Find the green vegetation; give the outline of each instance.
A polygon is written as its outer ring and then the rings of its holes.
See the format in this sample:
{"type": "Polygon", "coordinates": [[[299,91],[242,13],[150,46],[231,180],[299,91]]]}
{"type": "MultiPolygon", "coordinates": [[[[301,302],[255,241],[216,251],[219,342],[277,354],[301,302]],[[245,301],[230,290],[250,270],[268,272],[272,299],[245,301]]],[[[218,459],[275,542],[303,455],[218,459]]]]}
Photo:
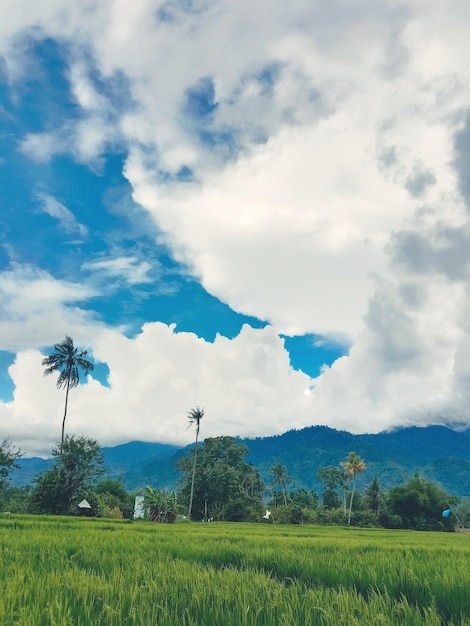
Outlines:
{"type": "Polygon", "coordinates": [[[216,520],[233,521],[252,521],[260,519],[264,486],[255,467],[244,461],[248,451],[245,445],[237,443],[236,438],[226,437],[207,438],[198,449],[197,473],[193,473],[193,453],[179,460],[178,467],[182,474],[180,494],[182,501],[188,501],[193,493],[192,517],[197,520],[212,518],[216,520]]]}
{"type": "Polygon", "coordinates": [[[18,460],[21,458],[22,454],[20,450],[16,450],[8,439],[0,441],[0,490],[3,485],[3,482],[6,480],[13,469],[19,467],[18,460]]]}
{"type": "MultiPolygon", "coordinates": [[[[314,524],[423,530],[451,530],[468,522],[468,503],[464,500],[461,505],[461,519],[458,510],[459,499],[444,492],[439,486],[424,479],[418,474],[410,481],[384,492],[377,478],[361,492],[356,487],[356,478],[365,468],[365,463],[352,451],[338,467],[328,466],[316,469],[323,486],[322,502],[313,490],[287,488],[291,479],[282,463],[272,465],[273,482],[266,487],[256,468],[245,461],[247,447],[231,437],[207,438],[199,447],[198,464],[194,464],[196,447],[178,461],[181,478],[178,491],[147,485],[144,495],[145,516],[152,521],[174,523],[190,506],[194,520],[261,522],[267,505],[271,511],[270,520],[280,524],[314,524]],[[442,511],[451,508],[452,515],[443,518],[442,511]]],[[[55,463],[35,480],[32,487],[16,488],[2,488],[0,510],[20,513],[84,515],[114,518],[132,518],[136,493],[127,492],[121,480],[97,481],[104,472],[102,451],[97,441],[84,437],[65,436],[60,469],[60,447],[53,448],[55,463]],[[84,498],[90,506],[86,511],[79,509],[78,505],[84,498]]]]}
{"type": "Polygon", "coordinates": [[[0,516],[0,624],[55,626],[123,625],[196,626],[224,625],[229,626],[335,626],[339,624],[381,626],[470,626],[470,606],[468,602],[470,543],[468,535],[455,533],[430,533],[308,526],[283,526],[268,524],[185,524],[167,525],[128,521],[57,517],[0,516]]]}
{"type": "Polygon", "coordinates": [[[442,519],[437,519],[433,513],[441,508],[445,509],[457,503],[458,499],[451,497],[447,497],[437,485],[425,480],[417,473],[414,478],[404,485],[397,486],[391,489],[387,496],[387,509],[400,518],[404,527],[420,530],[438,530],[442,529],[442,519]]]}
{"type": "Polygon", "coordinates": [[[93,484],[104,471],[101,449],[97,441],[86,437],[76,437],[67,435],[61,445],[56,447],[51,451],[55,460],[54,465],[37,479],[30,497],[31,512],[42,513],[72,514],[81,500],[91,495],[93,484]]]}
{"type": "Polygon", "coordinates": [[[156,489],[150,486],[147,486],[144,493],[144,507],[147,513],[148,519],[153,522],[162,523],[176,523],[178,513],[177,494],[174,492],[170,492],[160,489],[156,489]]]}

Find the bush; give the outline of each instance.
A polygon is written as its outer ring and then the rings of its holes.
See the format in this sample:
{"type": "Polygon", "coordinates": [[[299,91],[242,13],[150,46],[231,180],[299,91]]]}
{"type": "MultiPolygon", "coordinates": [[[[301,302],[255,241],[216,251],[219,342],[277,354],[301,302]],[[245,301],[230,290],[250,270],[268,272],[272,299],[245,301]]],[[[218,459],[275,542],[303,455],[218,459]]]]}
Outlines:
{"type": "Polygon", "coordinates": [[[300,523],[307,524],[313,524],[317,523],[317,518],[318,518],[316,510],[314,510],[310,508],[303,508],[302,511],[302,522],[300,523]]]}
{"type": "Polygon", "coordinates": [[[317,512],[317,520],[319,524],[328,525],[337,525],[341,526],[346,524],[347,520],[345,513],[343,508],[328,509],[320,505],[317,512]]]}
{"type": "Polygon", "coordinates": [[[371,528],[380,526],[379,517],[372,511],[367,509],[362,511],[353,511],[351,518],[351,525],[354,526],[366,528],[371,528]]]}
{"type": "Polygon", "coordinates": [[[238,498],[230,501],[226,504],[221,513],[220,519],[223,521],[236,522],[259,522],[262,518],[262,513],[259,507],[252,505],[242,498],[238,498]]]}
{"type": "Polygon", "coordinates": [[[387,497],[387,510],[400,516],[405,528],[417,530],[453,530],[455,526],[455,519],[451,517],[444,519],[440,513],[458,500],[454,497],[448,496],[439,486],[424,479],[417,473],[414,478],[407,483],[391,489],[387,497]]]}
{"type": "Polygon", "coordinates": [[[380,525],[384,528],[391,529],[403,529],[403,522],[401,516],[397,514],[391,513],[385,509],[384,511],[380,512],[379,517],[379,521],[380,525]]]}
{"type": "Polygon", "coordinates": [[[302,521],[302,510],[300,506],[296,505],[292,505],[288,508],[290,509],[289,518],[289,522],[292,524],[300,524],[302,521]]]}

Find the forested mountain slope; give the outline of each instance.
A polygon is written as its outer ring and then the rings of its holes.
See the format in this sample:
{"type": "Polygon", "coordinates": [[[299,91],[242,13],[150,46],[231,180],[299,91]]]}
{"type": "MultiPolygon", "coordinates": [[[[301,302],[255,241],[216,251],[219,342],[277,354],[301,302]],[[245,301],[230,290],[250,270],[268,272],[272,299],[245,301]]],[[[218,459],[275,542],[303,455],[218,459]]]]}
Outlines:
{"type": "MultiPolygon", "coordinates": [[[[432,426],[425,428],[412,427],[376,434],[355,435],[323,426],[313,426],[298,430],[293,430],[277,436],[238,440],[249,448],[247,461],[253,463],[259,470],[266,484],[271,483],[270,469],[274,463],[281,462],[294,480],[290,488],[304,487],[320,492],[322,488],[317,479],[317,468],[330,465],[337,467],[350,451],[355,451],[368,465],[360,480],[362,486],[377,476],[382,487],[386,489],[406,481],[419,472],[426,479],[438,483],[451,494],[470,497],[470,430],[458,432],[442,426],[432,426]]],[[[109,477],[122,478],[127,489],[137,489],[149,484],[157,487],[174,488],[177,484],[178,474],[175,469],[175,461],[190,452],[190,446],[183,448],[157,443],[131,442],[116,447],[104,448],[109,477]]],[[[34,476],[48,467],[50,461],[39,459],[22,459],[22,468],[12,474],[12,484],[28,484],[34,476]]]]}

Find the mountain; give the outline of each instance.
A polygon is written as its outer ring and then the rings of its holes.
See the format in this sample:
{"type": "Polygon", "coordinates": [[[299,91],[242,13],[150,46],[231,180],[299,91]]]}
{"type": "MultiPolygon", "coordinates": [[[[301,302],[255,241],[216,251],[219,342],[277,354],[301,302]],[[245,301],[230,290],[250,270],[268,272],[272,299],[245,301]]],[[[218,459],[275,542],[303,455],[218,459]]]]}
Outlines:
{"type": "MultiPolygon", "coordinates": [[[[133,468],[144,468],[146,463],[151,463],[152,467],[168,457],[172,458],[182,447],[166,444],[133,441],[128,443],[112,447],[103,447],[102,451],[104,456],[107,472],[105,476],[112,478],[123,478],[132,475],[133,468]]],[[[44,459],[36,457],[22,458],[19,462],[21,467],[13,471],[10,476],[10,484],[14,486],[23,486],[31,483],[36,476],[46,471],[53,464],[53,459],[44,459]]]]}
{"type": "MultiPolygon", "coordinates": [[[[271,482],[270,469],[274,463],[279,462],[285,466],[289,475],[294,479],[291,488],[308,488],[321,493],[322,488],[316,477],[318,467],[330,465],[337,466],[351,451],[355,451],[367,463],[367,468],[361,477],[359,487],[369,483],[377,476],[383,489],[387,489],[407,481],[418,471],[425,479],[438,483],[450,494],[470,497],[470,430],[457,431],[441,426],[431,426],[424,428],[413,427],[375,434],[354,435],[345,431],[339,431],[323,426],[313,426],[298,430],[292,430],[278,436],[237,439],[248,447],[247,461],[256,465],[267,486],[271,482]]],[[[191,445],[184,448],[162,444],[136,441],[114,447],[103,448],[109,478],[122,478],[127,489],[132,490],[144,487],[148,484],[169,489],[175,488],[178,478],[175,462],[190,452],[191,445]]],[[[33,476],[50,466],[51,460],[35,459],[22,459],[22,468],[12,473],[12,484],[18,485],[30,483],[33,476]]]]}
{"type": "Polygon", "coordinates": [[[240,440],[248,446],[250,451],[248,460],[258,467],[264,482],[270,483],[270,469],[275,462],[281,462],[286,468],[289,475],[294,479],[295,487],[303,487],[321,492],[322,488],[316,477],[317,468],[328,465],[337,466],[351,451],[355,451],[366,462],[367,468],[359,482],[363,484],[369,484],[376,475],[385,490],[407,481],[418,472],[426,479],[438,483],[451,494],[470,497],[470,430],[460,432],[441,426],[430,426],[425,428],[411,427],[372,435],[368,434],[356,435],[322,426],[315,426],[273,437],[240,440]]]}
{"type": "Polygon", "coordinates": [[[171,457],[181,449],[181,447],[167,444],[133,441],[128,443],[119,445],[114,447],[103,447],[103,451],[108,472],[114,475],[121,474],[128,474],[135,467],[139,467],[148,463],[155,463],[169,457],[171,457]]]}

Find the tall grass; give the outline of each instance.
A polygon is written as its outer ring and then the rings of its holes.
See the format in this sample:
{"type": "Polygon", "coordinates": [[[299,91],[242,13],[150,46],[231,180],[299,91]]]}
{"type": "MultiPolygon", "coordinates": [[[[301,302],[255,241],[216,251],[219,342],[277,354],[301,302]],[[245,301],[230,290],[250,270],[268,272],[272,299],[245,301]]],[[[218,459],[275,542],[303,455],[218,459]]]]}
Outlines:
{"type": "Polygon", "coordinates": [[[289,527],[241,524],[203,524],[155,525],[149,523],[85,519],[14,516],[0,521],[0,625],[77,626],[111,625],[208,626],[321,626],[356,625],[470,626],[470,537],[459,534],[350,529],[331,527],[289,527]]]}

